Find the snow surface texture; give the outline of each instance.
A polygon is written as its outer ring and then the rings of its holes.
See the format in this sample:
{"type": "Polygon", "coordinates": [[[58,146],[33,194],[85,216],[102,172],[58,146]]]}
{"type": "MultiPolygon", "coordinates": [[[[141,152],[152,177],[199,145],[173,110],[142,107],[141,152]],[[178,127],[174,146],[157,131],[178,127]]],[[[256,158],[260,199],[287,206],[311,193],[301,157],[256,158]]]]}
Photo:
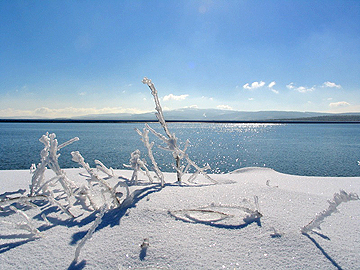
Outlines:
{"type": "MultiPolygon", "coordinates": [[[[161,189],[159,183],[150,183],[145,175],[139,175],[138,186],[130,186],[132,197],[127,208],[104,209],[79,215],[72,219],[57,207],[41,200],[33,202],[39,207],[15,204],[18,212],[5,205],[0,213],[0,269],[180,269],[360,269],[360,201],[353,196],[351,200],[344,199],[335,204],[337,212],[328,212],[330,202],[338,202],[338,195],[342,189],[349,194],[360,194],[360,177],[343,177],[335,178],[294,176],[279,173],[267,168],[244,168],[229,174],[210,175],[219,184],[211,184],[203,175],[199,175],[195,183],[178,185],[176,173],[164,173],[166,185],[161,189]],[[77,248],[85,237],[86,241],[79,253],[77,248]],[[94,225],[103,214],[100,224],[94,229],[94,225]],[[305,227],[314,221],[317,226],[305,227]],[[321,229],[314,229],[320,225],[316,221],[321,221],[321,229]],[[302,233],[302,228],[307,228],[306,233],[302,233]],[[26,220],[32,217],[30,225],[26,220]],[[76,252],[77,262],[73,262],[76,252]],[[32,232],[35,228],[40,233],[32,232]]],[[[0,199],[21,196],[31,181],[31,174],[27,171],[0,171],[0,199]]],[[[88,173],[83,169],[65,169],[66,176],[76,183],[84,181],[82,174],[88,173]]],[[[113,174],[131,179],[133,170],[114,170],[113,174]]],[[[50,169],[44,174],[55,174],[50,169]]],[[[54,175],[46,175],[47,180],[54,175]]],[[[154,179],[155,173],[150,172],[154,179]]]]}

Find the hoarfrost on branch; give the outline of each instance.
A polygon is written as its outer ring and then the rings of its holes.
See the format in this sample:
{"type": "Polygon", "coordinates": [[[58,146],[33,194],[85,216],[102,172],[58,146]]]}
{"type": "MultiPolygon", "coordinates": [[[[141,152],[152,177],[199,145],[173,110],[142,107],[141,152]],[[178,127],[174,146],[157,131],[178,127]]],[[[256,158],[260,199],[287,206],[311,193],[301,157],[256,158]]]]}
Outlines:
{"type": "Polygon", "coordinates": [[[301,229],[302,234],[306,234],[316,228],[320,229],[320,226],[324,219],[332,214],[338,212],[337,207],[343,202],[348,202],[354,200],[359,200],[359,196],[355,193],[348,193],[343,190],[340,190],[340,192],[333,195],[333,199],[332,200],[328,200],[329,205],[328,208],[317,214],[313,220],[301,229]]]}
{"type": "MultiPolygon", "coordinates": [[[[208,164],[201,168],[192,161],[186,153],[187,148],[189,144],[188,140],[186,141],[185,146],[183,150],[180,149],[178,145],[176,136],[169,131],[167,124],[165,120],[156,89],[154,85],[151,80],[145,77],[142,81],[143,83],[148,85],[154,98],[155,106],[156,113],[155,114],[164,131],[166,136],[159,133],[152,128],[147,124],[145,124],[146,128],[149,130],[157,137],[165,143],[166,147],[159,147],[165,150],[171,151],[175,160],[176,164],[173,166],[177,173],[177,178],[178,182],[181,182],[182,176],[187,173],[191,166],[195,168],[196,172],[191,175],[188,180],[190,182],[196,178],[198,174],[202,174],[209,180],[214,183],[218,183],[206,174],[205,170],[211,169],[208,164]],[[187,164],[186,166],[181,165],[182,158],[186,160],[187,164]]],[[[137,132],[141,135],[141,132],[137,132]]]]}

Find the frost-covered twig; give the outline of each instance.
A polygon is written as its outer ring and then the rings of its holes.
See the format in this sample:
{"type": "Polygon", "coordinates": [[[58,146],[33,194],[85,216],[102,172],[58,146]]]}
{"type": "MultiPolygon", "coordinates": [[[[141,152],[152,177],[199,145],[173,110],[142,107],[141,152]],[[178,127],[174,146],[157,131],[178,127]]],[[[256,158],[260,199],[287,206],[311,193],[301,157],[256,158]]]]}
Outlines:
{"type": "Polygon", "coordinates": [[[133,169],[133,173],[132,175],[131,182],[138,184],[138,171],[143,172],[142,169],[144,169],[147,176],[151,184],[153,181],[150,175],[150,173],[146,165],[146,164],[145,160],[141,160],[140,157],[140,152],[138,149],[131,153],[131,157],[129,161],[131,165],[123,164],[126,167],[133,169]]]}
{"type": "Polygon", "coordinates": [[[89,174],[91,178],[90,180],[98,183],[102,185],[110,195],[112,199],[113,205],[115,208],[120,206],[119,198],[118,198],[115,190],[91,168],[90,167],[88,163],[87,164],[79,151],[73,151],[72,153],[71,151],[72,159],[75,163],[76,162],[82,166],[89,174]]]}
{"type": "Polygon", "coordinates": [[[202,168],[201,168],[194,163],[196,162],[194,162],[189,158],[187,154],[186,153],[185,157],[189,165],[190,163],[196,170],[196,172],[187,180],[190,182],[194,180],[199,173],[203,174],[205,178],[206,178],[210,181],[214,183],[217,183],[217,181],[211,178],[205,171],[206,170],[211,169],[209,164],[207,164],[202,168]]]}
{"type": "Polygon", "coordinates": [[[79,257],[81,248],[84,246],[86,241],[91,238],[95,230],[101,222],[102,220],[102,218],[107,208],[107,206],[105,203],[100,209],[100,211],[91,227],[89,229],[85,236],[82,238],[77,247],[75,251],[74,261],[77,262],[79,257]]]}
{"type": "Polygon", "coordinates": [[[107,168],[101,161],[97,160],[95,160],[96,168],[101,171],[108,175],[109,177],[113,177],[115,176],[113,168],[107,168]]]}
{"type": "Polygon", "coordinates": [[[21,203],[28,204],[31,200],[48,199],[48,196],[44,195],[38,195],[34,196],[23,196],[11,198],[5,198],[7,199],[0,200],[0,207],[2,207],[2,206],[14,203],[21,203]]]}
{"type": "Polygon", "coordinates": [[[145,77],[142,81],[143,83],[148,85],[154,98],[155,104],[155,108],[157,112],[155,114],[159,122],[163,128],[167,137],[167,138],[159,133],[158,133],[152,129],[148,126],[147,126],[153,134],[160,138],[162,140],[168,145],[168,149],[172,151],[174,150],[173,155],[176,161],[177,168],[178,168],[177,172],[177,176],[178,182],[181,182],[181,176],[179,172],[180,164],[180,157],[176,151],[175,150],[177,147],[177,139],[175,136],[175,134],[171,134],[167,126],[162,110],[157,93],[157,91],[154,85],[151,81],[151,80],[145,77]]]}
{"type": "Polygon", "coordinates": [[[0,207],[4,206],[2,205],[7,205],[15,203],[20,203],[32,206],[37,206],[31,203],[32,200],[44,200],[44,199],[57,206],[65,213],[70,217],[73,218],[75,217],[71,212],[51,196],[49,196],[41,194],[42,195],[27,196],[23,196],[11,198],[3,199],[5,200],[0,200],[0,207]]]}
{"type": "Polygon", "coordinates": [[[148,85],[154,98],[156,108],[155,106],[155,108],[157,112],[155,114],[157,118],[164,130],[166,135],[170,138],[172,137],[172,135],[168,129],[162,110],[157,93],[157,91],[154,85],[151,81],[151,80],[145,77],[144,77],[142,81],[143,83],[148,85]]]}
{"type": "Polygon", "coordinates": [[[20,229],[26,230],[32,234],[37,236],[41,233],[40,232],[33,223],[31,219],[29,217],[24,211],[20,210],[15,207],[11,205],[10,204],[10,209],[14,211],[24,217],[26,221],[25,222],[17,223],[16,222],[16,227],[20,229]]]}
{"type": "Polygon", "coordinates": [[[196,169],[196,172],[190,177],[190,181],[194,180],[197,175],[201,173],[209,180],[215,183],[217,182],[205,173],[205,169],[209,168],[208,164],[203,168],[198,167],[188,156],[185,152],[188,146],[189,142],[187,140],[183,150],[181,150],[177,144],[177,140],[175,134],[170,133],[166,122],[163,113],[159,100],[156,89],[154,85],[151,80],[145,77],[142,81],[143,83],[148,85],[154,98],[155,104],[155,108],[157,112],[155,114],[165,133],[167,135],[165,136],[159,133],[146,124],[146,128],[152,132],[152,133],[166,144],[166,147],[160,147],[165,150],[171,151],[175,160],[176,164],[174,166],[177,172],[177,178],[178,182],[181,182],[182,175],[189,169],[189,165],[185,167],[181,165],[181,161],[184,157],[188,163],[196,169]]]}
{"type": "Polygon", "coordinates": [[[46,193],[52,192],[48,190],[48,184],[54,180],[58,181],[62,186],[64,190],[67,195],[67,198],[70,204],[70,198],[73,194],[72,195],[72,191],[76,186],[72,181],[68,179],[64,171],[60,169],[58,162],[58,158],[61,154],[58,154],[58,150],[80,139],[76,137],[60,145],[58,143],[55,133],[48,134],[48,132],[38,140],[43,143],[44,147],[40,154],[41,158],[41,162],[36,167],[33,163],[31,170],[33,174],[30,187],[30,196],[38,194],[41,192],[46,193]],[[56,179],[52,179],[49,181],[45,181],[45,172],[48,167],[53,170],[56,175],[56,179]]]}
{"type": "Polygon", "coordinates": [[[347,202],[353,200],[359,200],[359,196],[355,193],[347,193],[343,190],[340,190],[340,193],[335,193],[332,200],[328,200],[329,205],[328,208],[321,212],[317,214],[316,215],[314,219],[308,224],[301,229],[302,234],[306,234],[310,231],[316,228],[320,229],[320,226],[322,222],[323,222],[325,218],[338,211],[337,208],[342,202],[347,202]]]}
{"type": "Polygon", "coordinates": [[[136,128],[136,132],[142,137],[141,139],[148,151],[148,155],[153,165],[153,170],[154,168],[155,173],[160,180],[161,182],[161,184],[162,188],[165,184],[164,178],[163,174],[159,168],[155,159],[152,152],[152,147],[154,146],[154,142],[149,143],[149,138],[148,133],[149,135],[149,130],[145,128],[144,127],[143,132],[136,128]]]}

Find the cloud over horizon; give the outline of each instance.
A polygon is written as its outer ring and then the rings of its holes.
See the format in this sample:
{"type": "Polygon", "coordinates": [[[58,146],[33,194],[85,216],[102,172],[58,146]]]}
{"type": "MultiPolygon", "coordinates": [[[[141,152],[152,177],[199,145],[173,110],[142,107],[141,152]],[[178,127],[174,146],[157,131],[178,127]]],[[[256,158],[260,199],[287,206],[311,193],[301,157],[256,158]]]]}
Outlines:
{"type": "Polygon", "coordinates": [[[133,108],[112,107],[96,108],[77,108],[71,107],[56,109],[45,107],[40,107],[33,110],[22,110],[9,108],[7,109],[0,110],[0,117],[30,117],[30,118],[34,117],[49,118],[74,117],[78,116],[89,115],[119,113],[143,113],[148,112],[133,108]]]}
{"type": "Polygon", "coordinates": [[[184,100],[189,96],[188,94],[180,95],[177,96],[177,95],[170,94],[163,97],[164,102],[165,101],[171,100],[175,100],[179,101],[180,100],[184,100]]]}
{"type": "Polygon", "coordinates": [[[217,108],[223,110],[233,110],[233,108],[231,106],[227,105],[217,105],[217,108]]]}
{"type": "Polygon", "coordinates": [[[338,102],[330,103],[329,106],[333,108],[340,107],[345,107],[350,106],[350,103],[349,103],[345,101],[342,101],[338,102]]]}

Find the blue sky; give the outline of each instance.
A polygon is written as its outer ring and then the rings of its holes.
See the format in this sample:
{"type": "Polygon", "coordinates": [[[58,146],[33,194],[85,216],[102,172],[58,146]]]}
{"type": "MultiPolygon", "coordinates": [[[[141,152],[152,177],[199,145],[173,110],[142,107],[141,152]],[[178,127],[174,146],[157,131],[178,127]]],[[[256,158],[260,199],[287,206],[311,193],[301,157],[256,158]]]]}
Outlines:
{"type": "Polygon", "coordinates": [[[250,111],[271,110],[337,112],[360,112],[360,1],[321,0],[297,1],[293,0],[273,1],[244,0],[232,1],[189,0],[118,1],[31,1],[1,0],[0,8],[0,117],[67,117],[97,113],[143,112],[155,110],[150,90],[140,81],[146,76],[153,81],[158,90],[162,105],[166,110],[187,107],[230,109],[250,111]]]}

